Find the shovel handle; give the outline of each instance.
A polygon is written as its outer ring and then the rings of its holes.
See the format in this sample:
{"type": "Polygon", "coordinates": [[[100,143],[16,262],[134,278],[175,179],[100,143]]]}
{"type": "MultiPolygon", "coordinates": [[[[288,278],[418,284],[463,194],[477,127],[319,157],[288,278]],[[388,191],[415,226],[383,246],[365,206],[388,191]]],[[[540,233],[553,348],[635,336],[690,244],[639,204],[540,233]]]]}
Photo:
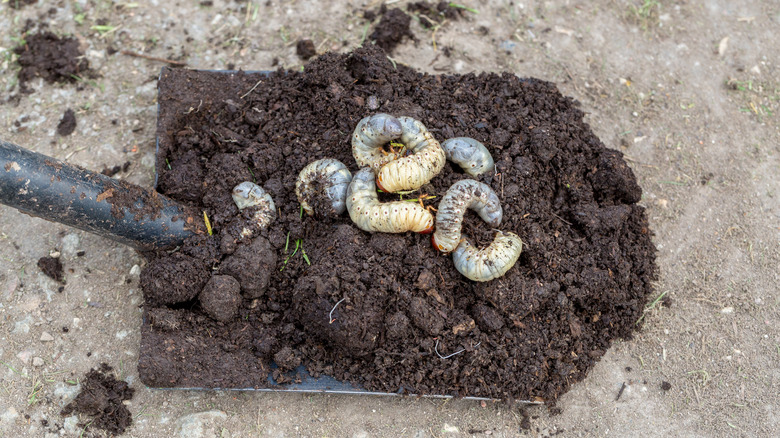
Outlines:
{"type": "Polygon", "coordinates": [[[0,203],[13,207],[26,214],[67,225],[103,236],[143,251],[171,248],[181,244],[189,236],[203,231],[203,221],[197,212],[152,190],[114,179],[50,157],[28,150],[17,145],[0,140],[0,203]]]}

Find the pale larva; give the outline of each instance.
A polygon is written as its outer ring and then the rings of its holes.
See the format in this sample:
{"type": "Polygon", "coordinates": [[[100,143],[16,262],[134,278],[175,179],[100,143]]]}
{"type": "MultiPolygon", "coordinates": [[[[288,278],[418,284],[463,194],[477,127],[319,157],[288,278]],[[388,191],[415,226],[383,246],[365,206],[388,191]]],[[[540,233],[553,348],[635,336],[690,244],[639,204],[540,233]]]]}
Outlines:
{"type": "Polygon", "coordinates": [[[452,255],[455,267],[460,273],[471,280],[481,282],[489,281],[503,276],[517,261],[522,250],[522,241],[516,234],[509,232],[505,233],[498,231],[492,243],[484,249],[476,250],[464,237],[452,255]]]}
{"type": "Polygon", "coordinates": [[[443,252],[450,252],[454,250],[460,241],[462,222],[466,209],[472,209],[489,225],[495,227],[501,223],[502,217],[502,209],[499,198],[490,186],[474,180],[467,179],[459,181],[450,187],[440,201],[436,216],[436,230],[432,237],[432,243],[434,247],[443,252]]]}
{"type": "Polygon", "coordinates": [[[445,152],[447,159],[458,165],[468,174],[474,176],[490,171],[494,170],[494,161],[490,153],[482,143],[472,138],[466,137],[457,137],[443,141],[441,145],[445,152]]]}
{"type": "Polygon", "coordinates": [[[383,113],[379,113],[372,116],[366,117],[359,121],[352,135],[352,149],[353,155],[359,167],[370,167],[376,171],[385,164],[398,158],[400,154],[392,151],[388,153],[382,150],[381,147],[392,140],[399,138],[402,133],[401,123],[398,118],[383,113]]]}
{"type": "Polygon", "coordinates": [[[403,131],[399,140],[413,154],[390,162],[380,168],[376,180],[380,189],[387,192],[395,192],[403,190],[414,190],[427,183],[442,170],[446,159],[444,151],[439,143],[421,122],[409,117],[398,117],[403,131]]]}
{"type": "MultiPolygon", "coordinates": [[[[253,218],[261,229],[267,227],[276,216],[275,206],[272,198],[263,188],[249,181],[245,181],[236,186],[232,192],[232,197],[239,210],[243,210],[250,207],[259,207],[253,216],[253,218]]],[[[241,234],[245,237],[251,234],[251,230],[244,228],[241,234]]]]}
{"type": "Polygon", "coordinates": [[[410,202],[400,201],[381,203],[378,198],[373,171],[369,168],[364,168],[355,174],[348,188],[346,202],[347,209],[353,222],[362,230],[372,232],[400,233],[410,231],[421,233],[430,233],[433,228],[434,218],[430,212],[418,204],[410,202]]]}
{"type": "Polygon", "coordinates": [[[324,158],[308,164],[300,173],[296,183],[296,195],[304,211],[310,216],[314,216],[314,209],[307,200],[322,193],[330,200],[331,207],[338,216],[346,210],[345,202],[347,189],[352,178],[352,174],[342,162],[331,158],[324,158]]]}

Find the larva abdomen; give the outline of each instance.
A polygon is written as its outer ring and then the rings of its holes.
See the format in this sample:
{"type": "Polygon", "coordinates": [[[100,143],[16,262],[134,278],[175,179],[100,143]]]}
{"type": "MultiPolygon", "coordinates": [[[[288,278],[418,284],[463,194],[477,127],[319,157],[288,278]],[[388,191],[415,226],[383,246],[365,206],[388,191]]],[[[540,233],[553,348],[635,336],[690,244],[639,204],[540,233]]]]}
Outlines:
{"type": "Polygon", "coordinates": [[[442,170],[446,159],[444,151],[439,143],[421,122],[410,117],[398,117],[403,131],[399,139],[413,154],[387,163],[379,169],[377,176],[377,185],[385,192],[394,192],[417,189],[428,182],[442,170]]]}
{"type": "Polygon", "coordinates": [[[491,154],[482,143],[472,138],[466,137],[457,137],[443,141],[441,145],[445,152],[447,159],[457,164],[469,175],[476,176],[494,169],[494,161],[491,154]]]}
{"type": "Polygon", "coordinates": [[[505,233],[498,231],[493,242],[487,247],[477,251],[464,237],[453,253],[453,261],[456,268],[460,273],[471,280],[481,282],[489,281],[503,276],[518,261],[522,248],[522,240],[516,234],[509,232],[505,233]]]}
{"type": "MultiPolygon", "coordinates": [[[[258,209],[253,217],[259,227],[264,228],[268,226],[276,216],[275,205],[271,196],[263,188],[252,182],[246,181],[236,186],[232,192],[232,197],[239,210],[243,210],[250,207],[257,207],[258,209]]],[[[244,230],[243,234],[248,234],[250,230],[244,230]]]]}
{"type": "Polygon", "coordinates": [[[469,208],[473,210],[490,226],[495,227],[501,223],[503,213],[499,198],[490,186],[474,180],[467,179],[456,182],[448,189],[439,204],[436,216],[436,230],[432,237],[432,243],[434,247],[443,252],[450,252],[454,250],[460,241],[462,223],[465,212],[469,208]]]}
{"type": "Polygon", "coordinates": [[[344,164],[333,158],[324,158],[308,164],[300,173],[296,183],[296,195],[304,211],[310,216],[314,216],[314,208],[309,204],[308,200],[317,195],[322,191],[330,201],[333,210],[338,216],[346,210],[346,193],[352,177],[351,173],[344,164]]]}
{"type": "Polygon", "coordinates": [[[353,222],[362,230],[372,232],[400,233],[410,231],[421,233],[427,233],[432,230],[434,220],[432,214],[426,209],[415,203],[400,201],[383,203],[379,202],[373,173],[370,168],[364,168],[355,174],[348,188],[346,202],[347,209],[353,222]]]}
{"type": "Polygon", "coordinates": [[[390,141],[401,137],[402,131],[401,122],[394,116],[382,113],[379,113],[372,116],[366,117],[359,121],[352,135],[352,147],[353,155],[359,167],[370,167],[376,171],[385,164],[398,158],[398,154],[394,152],[386,153],[380,148],[390,141]]]}

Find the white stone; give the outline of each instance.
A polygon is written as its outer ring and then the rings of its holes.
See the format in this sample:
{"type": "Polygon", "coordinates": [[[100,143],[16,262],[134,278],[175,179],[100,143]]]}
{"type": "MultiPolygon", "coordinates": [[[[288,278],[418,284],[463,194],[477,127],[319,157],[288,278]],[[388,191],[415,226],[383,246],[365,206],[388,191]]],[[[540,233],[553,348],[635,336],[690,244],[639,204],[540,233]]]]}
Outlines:
{"type": "Polygon", "coordinates": [[[70,258],[76,256],[76,254],[80,245],[80,238],[78,234],[74,232],[72,232],[63,237],[61,241],[62,245],[62,252],[64,256],[70,258]]]}
{"type": "Polygon", "coordinates": [[[77,395],[81,388],[81,385],[72,385],[65,382],[56,382],[53,392],[55,397],[59,398],[61,401],[61,406],[63,406],[70,402],[77,395]]]}
{"type": "Polygon", "coordinates": [[[13,424],[19,415],[17,411],[14,407],[9,407],[0,417],[0,424],[4,428],[9,426],[13,424]]]}
{"type": "Polygon", "coordinates": [[[228,418],[225,412],[217,410],[213,410],[189,414],[181,417],[177,420],[176,435],[185,438],[200,438],[206,436],[214,436],[219,433],[215,424],[217,420],[224,420],[228,418]],[[205,435],[208,429],[209,434],[205,435]]]}
{"type": "Polygon", "coordinates": [[[32,361],[33,366],[38,367],[40,367],[44,365],[45,363],[43,359],[39,357],[34,357],[32,361]]]}
{"type": "Polygon", "coordinates": [[[75,415],[68,417],[64,419],[63,426],[67,433],[73,436],[79,436],[81,431],[78,425],[78,417],[75,415]]]}
{"type": "Polygon", "coordinates": [[[44,342],[49,342],[54,340],[54,337],[50,334],[48,332],[44,331],[39,339],[44,342]]]}
{"type": "Polygon", "coordinates": [[[452,433],[456,434],[460,432],[459,431],[458,427],[450,425],[446,423],[445,423],[442,428],[442,432],[445,433],[452,433]]]}
{"type": "Polygon", "coordinates": [[[15,356],[22,362],[22,363],[27,364],[31,361],[30,360],[33,356],[34,352],[31,350],[24,350],[20,352],[15,356]]]}
{"type": "Polygon", "coordinates": [[[32,316],[27,314],[27,317],[19,321],[15,322],[14,327],[12,333],[17,334],[25,334],[29,333],[30,329],[30,325],[32,324],[32,316]]]}

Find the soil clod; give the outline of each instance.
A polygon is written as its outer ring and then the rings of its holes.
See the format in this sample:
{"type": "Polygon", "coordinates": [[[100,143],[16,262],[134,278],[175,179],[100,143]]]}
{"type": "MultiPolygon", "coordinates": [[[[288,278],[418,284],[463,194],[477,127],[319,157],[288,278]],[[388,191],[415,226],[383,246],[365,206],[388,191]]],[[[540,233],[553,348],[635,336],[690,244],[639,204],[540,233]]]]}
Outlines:
{"type": "Polygon", "coordinates": [[[45,275],[60,283],[64,283],[64,273],[63,266],[59,258],[48,256],[39,258],[37,265],[45,275]]]}
{"type": "Polygon", "coordinates": [[[93,427],[107,432],[110,436],[122,434],[132,423],[132,415],[123,402],[131,400],[134,394],[134,389],[130,387],[126,381],[117,380],[112,372],[113,368],[103,362],[100,367],[90,370],[81,382],[81,390],[74,400],[64,407],[60,413],[63,417],[75,413],[90,417],[89,421],[78,424],[82,430],[87,431],[93,427]]]}
{"type": "Polygon", "coordinates": [[[77,77],[85,74],[89,68],[89,64],[80,49],[78,41],[75,37],[60,37],[49,31],[42,31],[25,37],[24,44],[14,48],[14,52],[19,56],[18,61],[21,68],[18,74],[20,88],[24,93],[33,91],[27,87],[27,83],[37,77],[41,77],[48,82],[75,82],[77,77]]]}
{"type": "Polygon", "coordinates": [[[56,131],[61,136],[67,136],[73,133],[76,127],[77,123],[74,111],[72,109],[68,108],[64,113],[59,123],[58,123],[56,131]]]}

